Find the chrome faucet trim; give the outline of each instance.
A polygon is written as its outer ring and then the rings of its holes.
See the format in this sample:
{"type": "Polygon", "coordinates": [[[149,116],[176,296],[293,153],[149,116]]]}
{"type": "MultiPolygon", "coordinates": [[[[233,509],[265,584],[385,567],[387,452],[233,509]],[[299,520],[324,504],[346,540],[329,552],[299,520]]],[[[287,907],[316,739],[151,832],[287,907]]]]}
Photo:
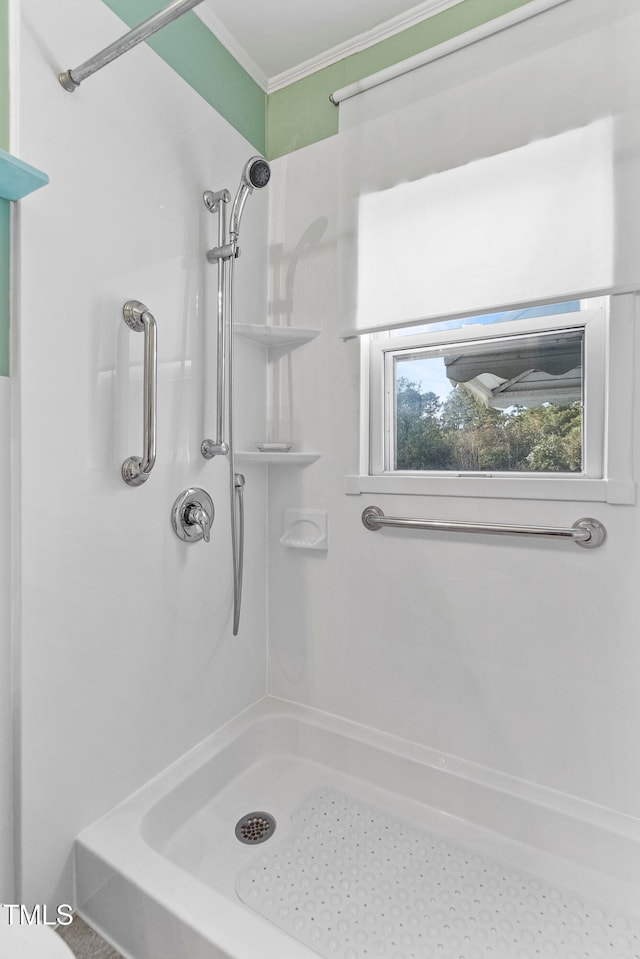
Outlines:
{"type": "Polygon", "coordinates": [[[171,512],[172,527],[178,538],[187,543],[193,543],[202,540],[206,543],[210,543],[210,535],[215,513],[213,502],[209,494],[203,488],[188,488],[181,493],[174,502],[171,512]]]}
{"type": "Polygon", "coordinates": [[[210,543],[211,520],[205,509],[201,505],[194,503],[186,508],[184,512],[184,518],[187,525],[198,527],[201,531],[202,537],[206,543],[210,543]]]}

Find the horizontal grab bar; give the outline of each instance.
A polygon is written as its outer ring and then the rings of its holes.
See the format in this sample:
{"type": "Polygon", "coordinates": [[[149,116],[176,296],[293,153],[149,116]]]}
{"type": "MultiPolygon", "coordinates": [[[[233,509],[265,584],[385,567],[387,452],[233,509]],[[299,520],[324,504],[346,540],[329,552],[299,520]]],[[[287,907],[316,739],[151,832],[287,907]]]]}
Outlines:
{"type": "Polygon", "coordinates": [[[133,332],[144,332],[144,370],[143,393],[143,457],[131,456],[123,462],[121,472],[124,482],[133,487],[142,485],[147,479],[154,465],[156,457],[156,443],[157,421],[156,411],[157,401],[157,353],[156,320],[143,303],[133,300],[126,302],[123,308],[124,321],[133,332]]]}
{"type": "Polygon", "coordinates": [[[591,518],[580,518],[569,528],[542,527],[473,523],[452,521],[413,519],[394,517],[386,517],[381,509],[375,506],[367,506],[362,513],[362,522],[368,530],[375,531],[385,527],[409,528],[434,531],[461,532],[568,539],[585,548],[595,548],[601,546],[606,537],[606,529],[598,520],[591,518]]]}

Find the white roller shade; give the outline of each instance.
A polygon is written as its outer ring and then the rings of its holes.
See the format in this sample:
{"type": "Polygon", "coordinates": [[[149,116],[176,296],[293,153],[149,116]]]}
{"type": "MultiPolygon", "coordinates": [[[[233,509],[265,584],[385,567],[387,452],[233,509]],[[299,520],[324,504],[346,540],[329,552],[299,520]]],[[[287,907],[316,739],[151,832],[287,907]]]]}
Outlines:
{"type": "Polygon", "coordinates": [[[346,261],[344,299],[351,321],[345,335],[588,295],[640,288],[640,4],[635,0],[572,0],[341,104],[341,167],[346,226],[346,261]]]}

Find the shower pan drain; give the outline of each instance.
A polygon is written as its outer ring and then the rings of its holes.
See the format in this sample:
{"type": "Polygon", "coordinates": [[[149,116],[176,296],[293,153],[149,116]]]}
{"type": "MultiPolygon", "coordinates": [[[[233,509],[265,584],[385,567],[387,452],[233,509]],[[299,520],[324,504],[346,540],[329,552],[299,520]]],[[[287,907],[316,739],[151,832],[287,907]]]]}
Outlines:
{"type": "Polygon", "coordinates": [[[252,845],[261,843],[267,840],[274,833],[276,826],[275,820],[270,814],[263,812],[253,812],[242,817],[238,822],[235,828],[235,834],[239,841],[243,843],[252,845]]]}

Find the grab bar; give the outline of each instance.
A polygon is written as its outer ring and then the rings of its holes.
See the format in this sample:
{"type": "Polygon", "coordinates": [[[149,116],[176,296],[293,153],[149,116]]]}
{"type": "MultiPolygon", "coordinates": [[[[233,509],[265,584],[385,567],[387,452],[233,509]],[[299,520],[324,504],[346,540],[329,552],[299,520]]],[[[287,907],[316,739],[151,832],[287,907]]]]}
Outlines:
{"type": "Polygon", "coordinates": [[[606,537],[606,529],[598,520],[591,518],[580,518],[569,528],[538,527],[429,520],[386,517],[381,509],[375,506],[367,506],[362,513],[362,522],[369,531],[376,531],[384,526],[439,531],[464,532],[522,536],[545,537],[559,539],[569,539],[584,548],[595,548],[601,546],[606,537]]]}
{"type": "Polygon", "coordinates": [[[125,323],[133,332],[144,332],[143,428],[143,457],[131,456],[123,462],[121,471],[124,482],[133,487],[141,486],[147,479],[155,463],[157,422],[156,410],[157,400],[157,351],[156,320],[143,303],[131,299],[124,304],[123,313],[125,323]]]}

